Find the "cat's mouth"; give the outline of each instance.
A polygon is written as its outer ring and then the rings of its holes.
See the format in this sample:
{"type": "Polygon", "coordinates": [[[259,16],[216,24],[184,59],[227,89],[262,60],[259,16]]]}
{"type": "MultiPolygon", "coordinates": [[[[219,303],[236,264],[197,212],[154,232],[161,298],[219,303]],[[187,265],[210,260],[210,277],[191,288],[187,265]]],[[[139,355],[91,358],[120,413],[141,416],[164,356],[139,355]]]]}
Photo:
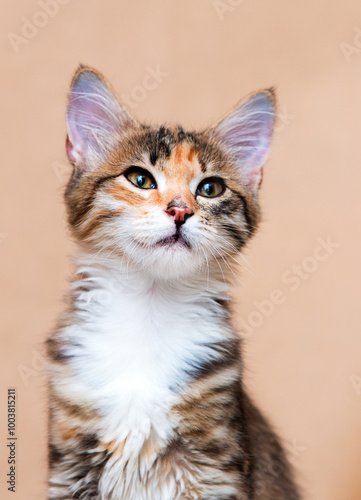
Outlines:
{"type": "Polygon", "coordinates": [[[184,247],[191,248],[190,244],[178,230],[176,233],[171,236],[162,239],[157,242],[157,246],[170,247],[176,246],[179,247],[184,247]]]}

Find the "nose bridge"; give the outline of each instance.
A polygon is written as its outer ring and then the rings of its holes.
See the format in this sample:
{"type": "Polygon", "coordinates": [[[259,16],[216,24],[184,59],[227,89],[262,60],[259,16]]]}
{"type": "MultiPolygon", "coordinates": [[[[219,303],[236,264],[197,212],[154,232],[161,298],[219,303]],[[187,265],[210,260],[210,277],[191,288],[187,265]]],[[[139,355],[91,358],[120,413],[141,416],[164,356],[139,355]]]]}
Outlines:
{"type": "Polygon", "coordinates": [[[196,172],[196,168],[194,162],[190,156],[189,146],[184,143],[180,143],[175,148],[170,159],[167,170],[165,172],[167,188],[163,197],[164,208],[168,210],[171,206],[176,207],[190,208],[193,213],[195,203],[194,196],[190,189],[190,184],[196,172]]]}
{"type": "Polygon", "coordinates": [[[167,191],[165,194],[165,206],[168,210],[171,207],[187,207],[193,210],[194,206],[194,198],[190,190],[189,185],[188,187],[184,181],[184,183],[174,182],[172,186],[167,191]]]}
{"type": "Polygon", "coordinates": [[[193,208],[193,204],[191,198],[185,195],[185,194],[181,194],[173,197],[169,200],[166,206],[167,209],[172,208],[170,207],[177,208],[193,208]]]}
{"type": "Polygon", "coordinates": [[[175,147],[164,173],[166,181],[166,189],[163,194],[162,199],[164,209],[167,210],[171,207],[190,208],[193,214],[195,206],[196,205],[194,195],[191,191],[190,186],[192,180],[198,172],[198,166],[193,153],[192,155],[188,144],[182,142],[175,147]]]}

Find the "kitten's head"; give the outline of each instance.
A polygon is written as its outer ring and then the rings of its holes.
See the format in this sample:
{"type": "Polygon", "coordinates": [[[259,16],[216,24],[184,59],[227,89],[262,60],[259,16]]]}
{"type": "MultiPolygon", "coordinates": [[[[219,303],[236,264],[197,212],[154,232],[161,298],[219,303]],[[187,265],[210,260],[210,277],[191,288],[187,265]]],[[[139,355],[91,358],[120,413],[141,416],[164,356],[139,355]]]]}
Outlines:
{"type": "Polygon", "coordinates": [[[222,265],[237,253],[252,235],[259,221],[257,194],[262,178],[262,169],[269,151],[275,115],[273,90],[265,90],[253,94],[238,104],[222,119],[212,127],[202,132],[186,132],[179,126],[150,127],[139,123],[128,114],[102,76],[90,68],[80,66],[72,82],[67,111],[67,152],[74,169],[65,194],[70,224],[74,235],[89,250],[115,256],[151,275],[168,279],[192,275],[218,259],[222,265]]]}

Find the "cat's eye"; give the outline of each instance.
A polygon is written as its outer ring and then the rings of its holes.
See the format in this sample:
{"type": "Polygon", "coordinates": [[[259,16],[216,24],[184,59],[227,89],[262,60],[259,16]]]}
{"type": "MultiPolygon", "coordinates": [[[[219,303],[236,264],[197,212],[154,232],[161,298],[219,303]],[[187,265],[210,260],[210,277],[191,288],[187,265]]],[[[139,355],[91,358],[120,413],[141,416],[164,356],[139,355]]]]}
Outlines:
{"type": "Polygon", "coordinates": [[[202,181],[199,185],[197,189],[197,194],[207,198],[212,198],[222,195],[225,190],[225,186],[223,181],[219,178],[209,178],[202,181]]]}
{"type": "Polygon", "coordinates": [[[125,176],[132,184],[141,189],[156,189],[156,183],[153,177],[147,170],[137,167],[133,167],[128,170],[125,174],[125,176]]]}

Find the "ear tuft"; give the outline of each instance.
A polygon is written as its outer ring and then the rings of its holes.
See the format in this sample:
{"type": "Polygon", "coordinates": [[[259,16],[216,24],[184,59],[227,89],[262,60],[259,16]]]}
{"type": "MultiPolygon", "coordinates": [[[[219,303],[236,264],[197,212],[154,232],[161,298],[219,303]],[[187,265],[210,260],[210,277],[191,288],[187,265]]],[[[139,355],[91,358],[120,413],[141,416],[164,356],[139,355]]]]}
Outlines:
{"type": "Polygon", "coordinates": [[[95,168],[105,161],[111,149],[124,131],[126,126],[131,124],[132,120],[119,103],[114,93],[101,74],[86,66],[80,65],[74,76],[70,89],[67,111],[67,123],[68,133],[66,145],[67,152],[70,162],[84,170],[90,170],[95,168]]]}
{"type": "Polygon", "coordinates": [[[250,95],[247,99],[242,101],[222,119],[214,126],[212,130],[215,135],[225,146],[232,155],[238,167],[241,178],[253,195],[256,195],[262,179],[263,166],[268,156],[274,127],[275,117],[275,93],[273,87],[250,95]]]}

